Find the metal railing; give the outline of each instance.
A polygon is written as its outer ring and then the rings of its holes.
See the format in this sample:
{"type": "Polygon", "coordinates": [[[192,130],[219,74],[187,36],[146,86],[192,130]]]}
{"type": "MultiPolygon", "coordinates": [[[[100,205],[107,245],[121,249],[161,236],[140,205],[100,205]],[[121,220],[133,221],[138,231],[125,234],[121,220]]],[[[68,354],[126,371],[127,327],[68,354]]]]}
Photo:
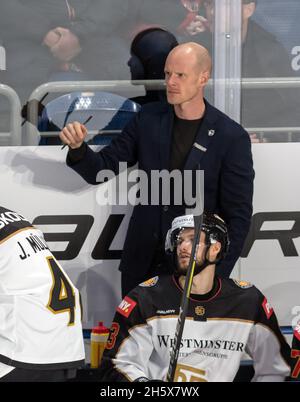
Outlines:
{"type": "Polygon", "coordinates": [[[10,132],[1,132],[1,136],[2,135],[10,137],[11,141],[11,145],[15,146],[19,146],[22,142],[21,137],[21,103],[19,97],[15,91],[15,90],[8,86],[0,83],[0,94],[6,97],[10,104],[10,132]]]}
{"type": "MultiPolygon", "coordinates": [[[[27,123],[27,127],[23,144],[26,145],[37,145],[39,141],[40,136],[54,136],[58,134],[54,132],[39,132],[37,127],[38,125],[38,103],[48,93],[68,93],[76,91],[106,91],[123,95],[128,97],[141,96],[145,95],[147,90],[161,90],[165,88],[165,84],[164,80],[126,81],[68,81],[50,82],[37,87],[30,96],[29,101],[28,114],[30,123],[27,123]],[[36,99],[37,102],[29,102],[36,99]]],[[[219,85],[235,85],[238,81],[241,85],[242,89],[266,89],[275,88],[279,89],[286,88],[300,88],[300,78],[287,77],[285,78],[245,78],[241,80],[228,79],[224,80],[220,80],[219,85]]],[[[296,132],[300,132],[300,126],[298,127],[247,127],[246,130],[251,133],[274,133],[278,132],[283,133],[288,133],[289,137],[296,132]]],[[[208,87],[212,87],[216,81],[211,79],[208,84],[208,87]]]]}

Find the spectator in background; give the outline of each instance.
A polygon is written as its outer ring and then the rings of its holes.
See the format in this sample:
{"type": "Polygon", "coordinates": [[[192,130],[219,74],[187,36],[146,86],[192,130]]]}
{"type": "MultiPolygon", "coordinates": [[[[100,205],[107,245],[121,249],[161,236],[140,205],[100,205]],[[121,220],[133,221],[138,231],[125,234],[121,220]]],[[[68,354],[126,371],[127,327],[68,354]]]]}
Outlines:
{"type": "Polygon", "coordinates": [[[18,92],[23,104],[35,87],[47,81],[61,79],[74,79],[93,78],[94,71],[101,68],[103,57],[108,46],[104,48],[105,38],[111,37],[114,30],[127,15],[127,0],[114,0],[113,4],[108,0],[11,0],[1,2],[0,27],[0,37],[6,50],[7,66],[6,71],[0,73],[1,82],[11,86],[18,92]],[[85,75],[77,74],[82,71],[85,75]]]}
{"type": "Polygon", "coordinates": [[[179,33],[178,29],[184,20],[185,20],[187,11],[180,0],[154,0],[150,1],[146,0],[129,0],[130,8],[132,11],[132,31],[134,32],[133,36],[137,35],[137,31],[145,30],[145,27],[154,27],[152,26],[160,27],[170,32],[178,38],[179,33]]]}
{"type": "MultiPolygon", "coordinates": [[[[131,74],[131,79],[135,81],[144,80],[164,80],[164,67],[166,58],[169,53],[178,43],[174,35],[160,28],[152,27],[139,32],[133,40],[130,50],[130,57],[128,64],[131,74]]],[[[92,99],[90,107],[95,110],[93,117],[92,126],[95,130],[110,131],[122,130],[129,121],[139,109],[141,104],[162,100],[166,99],[165,89],[159,90],[151,90],[146,87],[146,95],[135,97],[129,99],[123,98],[125,103],[117,105],[117,95],[98,92],[97,91],[92,99]],[[111,120],[105,123],[105,126],[100,126],[101,122],[101,106],[97,105],[96,99],[101,99],[102,96],[105,101],[104,108],[104,113],[107,117],[111,112],[111,120]],[[110,112],[108,112],[107,107],[109,108],[110,112]]],[[[87,142],[90,144],[105,144],[109,143],[112,136],[111,134],[106,135],[102,133],[95,136],[87,142]]],[[[69,109],[66,115],[71,115],[74,110],[76,111],[78,101],[70,97],[63,102],[69,102],[69,109]]],[[[41,144],[52,144],[57,145],[61,142],[58,137],[43,137],[41,144]]],[[[48,126],[45,131],[60,131],[63,126],[57,127],[54,123],[53,115],[49,120],[48,126]]]]}
{"type": "Polygon", "coordinates": [[[178,43],[174,35],[163,29],[158,27],[152,27],[139,32],[135,37],[132,42],[130,51],[131,57],[128,63],[130,67],[131,75],[131,80],[148,79],[146,80],[157,79],[164,79],[164,68],[166,59],[169,53],[178,43]]]}
{"type": "MultiPolygon", "coordinates": [[[[124,25],[128,11],[128,0],[64,0],[13,0],[1,2],[0,25],[0,38],[6,51],[6,71],[0,71],[0,78],[1,82],[10,86],[17,92],[23,106],[22,115],[27,121],[27,99],[36,87],[49,81],[72,80],[98,80],[129,78],[129,69],[125,67],[128,59],[128,50],[118,32],[118,28],[124,25]]],[[[9,106],[4,97],[0,97],[0,132],[7,132],[9,128],[9,106]]],[[[47,103],[50,99],[46,97],[43,103],[47,103]]],[[[5,142],[5,138],[0,138],[1,144],[5,142]]]]}
{"type": "MultiPolygon", "coordinates": [[[[295,75],[291,67],[290,57],[282,44],[274,36],[259,25],[252,18],[259,0],[242,0],[242,77],[252,78],[263,77],[261,78],[276,77],[290,77],[295,75]]],[[[241,123],[246,127],[283,127],[298,126],[298,112],[300,107],[298,90],[292,89],[243,89],[242,96],[241,123]]],[[[212,45],[212,35],[214,31],[214,9],[217,3],[212,0],[203,0],[204,11],[204,15],[196,15],[186,28],[186,34],[190,35],[196,42],[202,43],[206,46],[211,49],[212,45]]],[[[286,134],[276,134],[264,135],[269,141],[286,141],[286,134]]]]}
{"type": "MultiPolygon", "coordinates": [[[[163,80],[165,77],[164,68],[166,59],[169,53],[178,43],[175,36],[162,28],[152,27],[139,32],[132,41],[130,52],[131,56],[128,62],[130,69],[132,80],[163,80]]],[[[148,102],[166,99],[165,91],[148,90],[146,96],[133,99],[140,104],[148,103],[148,102]]]]}
{"type": "Polygon", "coordinates": [[[144,25],[160,27],[167,30],[177,37],[179,44],[191,40],[190,35],[190,30],[193,22],[196,17],[203,12],[203,0],[152,0],[151,2],[146,0],[129,0],[131,8],[135,10],[135,17],[137,28],[139,24],[143,27],[144,25]]]}

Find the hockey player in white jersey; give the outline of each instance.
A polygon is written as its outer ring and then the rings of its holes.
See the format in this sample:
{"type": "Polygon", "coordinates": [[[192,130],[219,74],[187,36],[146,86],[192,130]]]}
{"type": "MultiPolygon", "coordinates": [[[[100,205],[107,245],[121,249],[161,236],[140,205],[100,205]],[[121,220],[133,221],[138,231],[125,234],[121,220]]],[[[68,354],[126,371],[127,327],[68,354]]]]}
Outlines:
{"type": "MultiPolygon", "coordinates": [[[[210,381],[233,381],[239,368],[241,360],[246,352],[252,357],[255,373],[252,381],[283,381],[290,372],[289,357],[290,349],[280,331],[274,311],[263,294],[254,286],[246,282],[220,278],[215,275],[215,264],[224,257],[229,244],[226,225],[217,215],[204,214],[202,229],[197,257],[197,263],[191,289],[189,304],[174,381],[179,382],[210,381]]],[[[100,368],[102,381],[129,381],[166,380],[172,346],[173,345],[180,303],[190,257],[194,235],[194,220],[192,215],[186,215],[175,219],[167,236],[166,249],[172,252],[177,274],[165,276],[155,277],[139,285],[125,297],[117,309],[100,368]]]]}
{"type": "Polygon", "coordinates": [[[36,228],[23,216],[0,206],[0,381],[64,381],[76,374],[76,369],[84,364],[84,349],[81,320],[80,294],[50,251],[44,239],[42,232],[36,228]]]}

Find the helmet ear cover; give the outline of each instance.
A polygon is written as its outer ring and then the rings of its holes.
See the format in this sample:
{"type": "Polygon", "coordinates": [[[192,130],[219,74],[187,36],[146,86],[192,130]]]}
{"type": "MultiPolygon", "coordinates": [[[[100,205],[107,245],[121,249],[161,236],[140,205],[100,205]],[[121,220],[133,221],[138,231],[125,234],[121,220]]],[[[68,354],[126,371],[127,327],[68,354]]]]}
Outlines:
{"type": "Polygon", "coordinates": [[[209,231],[203,230],[203,231],[205,234],[205,243],[207,247],[207,252],[208,252],[210,247],[214,244],[218,242],[221,244],[221,247],[219,252],[214,262],[211,262],[215,264],[217,263],[223,259],[225,254],[224,253],[224,249],[223,245],[221,241],[217,239],[215,235],[209,231]]]}

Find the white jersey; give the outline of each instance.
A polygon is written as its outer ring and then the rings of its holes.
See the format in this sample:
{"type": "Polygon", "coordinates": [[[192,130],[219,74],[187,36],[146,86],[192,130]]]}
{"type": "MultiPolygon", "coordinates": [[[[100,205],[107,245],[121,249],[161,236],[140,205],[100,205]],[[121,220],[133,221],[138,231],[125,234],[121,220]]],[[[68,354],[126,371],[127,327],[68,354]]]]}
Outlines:
{"type": "Polygon", "coordinates": [[[80,294],[48,248],[41,231],[34,227],[23,216],[0,206],[0,362],[10,366],[22,368],[42,369],[77,368],[84,362],[84,347],[81,320],[80,294]]]}

